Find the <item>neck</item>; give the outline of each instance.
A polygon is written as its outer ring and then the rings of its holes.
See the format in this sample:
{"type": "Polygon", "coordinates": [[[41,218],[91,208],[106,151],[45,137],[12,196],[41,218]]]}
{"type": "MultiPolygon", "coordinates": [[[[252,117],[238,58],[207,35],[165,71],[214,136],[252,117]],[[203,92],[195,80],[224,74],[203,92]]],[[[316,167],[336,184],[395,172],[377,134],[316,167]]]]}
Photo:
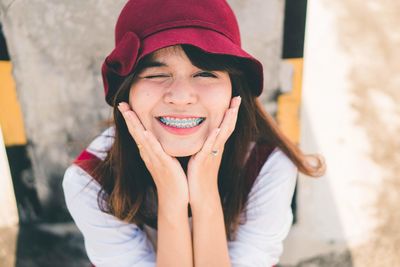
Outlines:
{"type": "Polygon", "coordinates": [[[177,159],[180,163],[186,175],[187,173],[187,166],[190,159],[190,156],[186,156],[188,157],[177,157],[177,159]]]}

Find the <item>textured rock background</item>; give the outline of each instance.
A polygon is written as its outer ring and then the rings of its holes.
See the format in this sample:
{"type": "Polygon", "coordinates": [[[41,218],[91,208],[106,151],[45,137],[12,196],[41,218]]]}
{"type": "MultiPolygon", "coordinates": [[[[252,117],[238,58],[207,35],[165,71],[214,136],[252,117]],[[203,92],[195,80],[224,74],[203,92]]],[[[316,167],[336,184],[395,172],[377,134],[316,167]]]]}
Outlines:
{"type": "MultiPolygon", "coordinates": [[[[102,84],[100,72],[101,63],[113,46],[113,30],[118,15],[125,1],[120,0],[106,1],[90,0],[82,1],[38,0],[34,1],[22,0],[0,0],[1,21],[13,65],[13,72],[23,112],[28,141],[28,149],[33,165],[33,171],[41,201],[45,208],[46,219],[55,220],[62,220],[66,217],[61,190],[61,180],[65,169],[79,152],[104,126],[102,122],[110,117],[111,113],[103,100],[102,84]]],[[[265,63],[266,88],[275,90],[278,86],[278,76],[281,52],[284,0],[264,1],[260,0],[254,1],[231,0],[230,3],[237,14],[241,29],[243,46],[265,63]]]]}

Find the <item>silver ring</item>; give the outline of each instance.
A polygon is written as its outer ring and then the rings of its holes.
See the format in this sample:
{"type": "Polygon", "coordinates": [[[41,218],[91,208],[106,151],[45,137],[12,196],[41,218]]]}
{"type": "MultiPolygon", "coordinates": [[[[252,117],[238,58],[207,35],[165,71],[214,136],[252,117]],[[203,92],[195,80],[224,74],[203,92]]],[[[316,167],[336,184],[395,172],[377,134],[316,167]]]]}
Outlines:
{"type": "Polygon", "coordinates": [[[217,156],[218,154],[218,150],[212,150],[211,153],[213,156],[217,156]]]}

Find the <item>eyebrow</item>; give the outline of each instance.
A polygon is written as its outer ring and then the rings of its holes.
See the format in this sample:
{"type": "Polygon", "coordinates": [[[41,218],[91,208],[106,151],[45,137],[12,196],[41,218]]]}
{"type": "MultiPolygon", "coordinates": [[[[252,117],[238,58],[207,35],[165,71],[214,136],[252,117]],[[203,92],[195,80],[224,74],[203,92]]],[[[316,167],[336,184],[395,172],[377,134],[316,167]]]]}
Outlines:
{"type": "Polygon", "coordinates": [[[151,61],[144,62],[142,67],[142,71],[143,70],[147,68],[158,67],[167,67],[168,65],[166,63],[155,60],[149,60],[151,61]]]}

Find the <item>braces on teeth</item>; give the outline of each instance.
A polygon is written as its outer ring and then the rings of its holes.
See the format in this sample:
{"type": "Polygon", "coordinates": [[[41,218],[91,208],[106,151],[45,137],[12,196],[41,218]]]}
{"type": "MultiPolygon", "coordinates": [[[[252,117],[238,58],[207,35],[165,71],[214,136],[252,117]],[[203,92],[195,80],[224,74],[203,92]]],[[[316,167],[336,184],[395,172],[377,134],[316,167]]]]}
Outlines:
{"type": "Polygon", "coordinates": [[[172,126],[178,128],[191,128],[196,126],[200,124],[204,119],[202,118],[184,119],[180,119],[164,117],[159,117],[159,120],[163,123],[169,126],[172,126]]]}

